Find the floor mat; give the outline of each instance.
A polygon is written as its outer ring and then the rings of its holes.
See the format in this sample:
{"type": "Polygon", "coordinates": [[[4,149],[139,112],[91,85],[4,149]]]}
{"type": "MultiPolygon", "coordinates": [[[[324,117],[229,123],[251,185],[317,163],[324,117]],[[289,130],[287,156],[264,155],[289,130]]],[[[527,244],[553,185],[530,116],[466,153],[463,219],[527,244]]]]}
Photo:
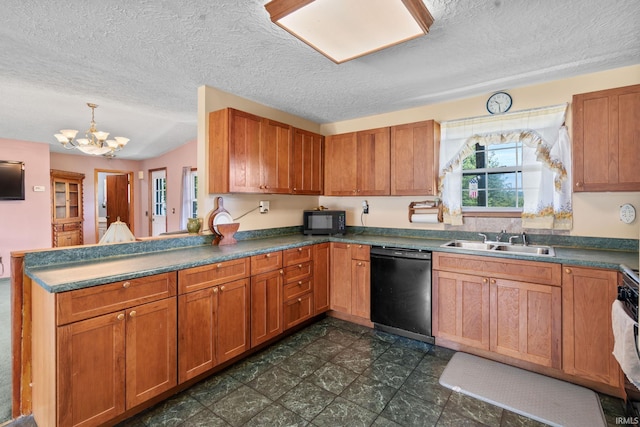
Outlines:
{"type": "Polygon", "coordinates": [[[468,395],[511,411],[550,425],[568,427],[607,426],[599,399],[596,393],[586,388],[514,367],[464,353],[458,352],[452,358],[439,379],[440,384],[455,391],[468,395]]]}

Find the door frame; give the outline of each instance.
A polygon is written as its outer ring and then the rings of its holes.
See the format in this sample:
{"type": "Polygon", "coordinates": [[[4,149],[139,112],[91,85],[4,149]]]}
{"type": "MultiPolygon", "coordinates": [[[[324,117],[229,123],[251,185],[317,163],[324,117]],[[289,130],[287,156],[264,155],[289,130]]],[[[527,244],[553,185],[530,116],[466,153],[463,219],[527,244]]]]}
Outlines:
{"type": "Polygon", "coordinates": [[[99,169],[97,167],[94,171],[94,209],[95,231],[96,243],[99,243],[99,207],[98,209],[99,202],[98,197],[99,173],[103,173],[113,175],[127,175],[129,183],[128,185],[129,191],[129,217],[127,223],[130,224],[130,231],[135,237],[134,213],[135,205],[134,188],[133,184],[134,172],[132,171],[115,170],[107,169],[99,169]]]}
{"type": "MultiPolygon", "coordinates": [[[[148,169],[148,213],[149,211],[148,220],[148,235],[152,237],[153,231],[153,223],[152,225],[153,217],[154,190],[153,186],[153,172],[164,171],[165,175],[166,194],[165,195],[165,204],[167,204],[169,186],[168,183],[168,173],[166,167],[148,169]]],[[[167,211],[165,218],[165,231],[168,231],[167,224],[168,226],[168,216],[169,212],[167,211]]],[[[168,210],[168,206],[166,206],[167,209],[168,210]]]]}

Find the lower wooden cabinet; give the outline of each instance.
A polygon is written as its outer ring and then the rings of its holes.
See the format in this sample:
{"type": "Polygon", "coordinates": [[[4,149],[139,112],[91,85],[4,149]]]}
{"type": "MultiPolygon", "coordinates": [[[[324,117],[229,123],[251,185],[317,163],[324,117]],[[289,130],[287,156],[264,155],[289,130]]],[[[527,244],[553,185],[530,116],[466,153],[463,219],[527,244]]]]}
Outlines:
{"type": "Polygon", "coordinates": [[[319,314],[329,310],[330,302],[330,248],[329,243],[315,244],[313,248],[314,252],[313,254],[314,268],[313,276],[314,298],[314,314],[319,314]]]}
{"type": "Polygon", "coordinates": [[[332,310],[370,321],[370,267],[369,254],[370,246],[366,245],[339,243],[333,242],[331,246],[331,278],[330,282],[331,296],[330,305],[332,310]]]}
{"type": "Polygon", "coordinates": [[[283,279],[284,273],[282,269],[256,275],[251,278],[251,346],[253,347],[269,340],[279,335],[283,330],[282,310],[283,296],[283,279]]]}
{"type": "Polygon", "coordinates": [[[619,365],[612,354],[614,343],[611,319],[611,307],[617,296],[618,273],[614,271],[572,266],[564,266],[562,295],[563,305],[563,371],[569,374],[615,387],[622,387],[622,377],[619,365]]]}

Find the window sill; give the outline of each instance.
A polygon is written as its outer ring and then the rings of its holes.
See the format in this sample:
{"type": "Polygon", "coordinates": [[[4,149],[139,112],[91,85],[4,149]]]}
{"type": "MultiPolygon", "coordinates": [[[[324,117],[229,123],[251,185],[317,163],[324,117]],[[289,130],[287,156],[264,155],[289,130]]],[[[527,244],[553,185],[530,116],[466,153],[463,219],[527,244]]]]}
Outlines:
{"type": "Polygon", "coordinates": [[[522,216],[522,212],[513,211],[507,212],[499,212],[477,211],[464,211],[462,215],[464,217],[484,217],[507,218],[519,218],[522,216]]]}

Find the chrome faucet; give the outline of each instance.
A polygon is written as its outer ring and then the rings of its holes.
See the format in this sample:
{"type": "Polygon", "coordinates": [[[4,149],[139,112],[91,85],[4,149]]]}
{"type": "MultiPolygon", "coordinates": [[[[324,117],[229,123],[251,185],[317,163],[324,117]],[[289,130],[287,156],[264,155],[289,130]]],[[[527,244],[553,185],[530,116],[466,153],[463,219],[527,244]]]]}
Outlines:
{"type": "Polygon", "coordinates": [[[528,246],[529,243],[527,239],[526,233],[523,231],[521,235],[522,241],[522,243],[524,246],[528,246]]]}
{"type": "Polygon", "coordinates": [[[514,239],[516,239],[520,237],[521,236],[515,235],[513,235],[509,237],[509,244],[513,244],[514,239]]]}
{"type": "Polygon", "coordinates": [[[487,235],[482,233],[479,233],[479,236],[483,238],[483,243],[486,243],[487,241],[487,235]]]}
{"type": "Polygon", "coordinates": [[[503,236],[506,232],[507,231],[503,229],[503,230],[496,235],[496,242],[501,242],[503,236]]]}

